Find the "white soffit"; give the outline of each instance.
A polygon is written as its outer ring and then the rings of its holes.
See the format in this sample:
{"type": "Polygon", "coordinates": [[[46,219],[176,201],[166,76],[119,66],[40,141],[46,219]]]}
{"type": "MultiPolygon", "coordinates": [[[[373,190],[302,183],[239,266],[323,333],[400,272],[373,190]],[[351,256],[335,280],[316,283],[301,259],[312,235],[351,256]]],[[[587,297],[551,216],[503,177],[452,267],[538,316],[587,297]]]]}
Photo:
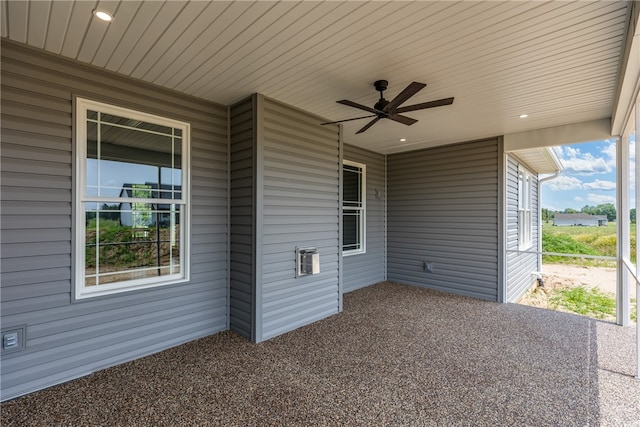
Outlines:
{"type": "Polygon", "coordinates": [[[625,130],[633,119],[633,110],[634,104],[638,98],[640,90],[640,2],[636,1],[629,4],[631,9],[629,15],[628,29],[629,35],[626,41],[625,52],[625,56],[621,64],[621,71],[619,78],[618,92],[612,116],[612,133],[618,136],[622,135],[625,130]]]}
{"type": "Polygon", "coordinates": [[[543,147],[541,148],[533,148],[511,152],[516,156],[535,172],[544,174],[549,173],[553,173],[563,170],[563,165],[553,149],[550,147],[543,147]]]}
{"type": "Polygon", "coordinates": [[[453,105],[406,113],[420,122],[410,126],[383,119],[362,135],[355,132],[367,123],[365,119],[344,123],[344,141],[385,154],[612,117],[629,5],[626,1],[500,1],[478,2],[419,1],[415,2],[305,1],[114,1],[4,1],[0,3],[2,37],[148,82],[225,105],[232,104],[255,92],[335,121],[364,115],[362,111],[335,102],[344,98],[372,107],[379,97],[372,84],[381,78],[390,81],[385,97],[390,100],[414,80],[429,84],[404,105],[455,96],[453,105]],[[98,7],[114,15],[110,24],[97,20],[91,12],[98,7]]]}

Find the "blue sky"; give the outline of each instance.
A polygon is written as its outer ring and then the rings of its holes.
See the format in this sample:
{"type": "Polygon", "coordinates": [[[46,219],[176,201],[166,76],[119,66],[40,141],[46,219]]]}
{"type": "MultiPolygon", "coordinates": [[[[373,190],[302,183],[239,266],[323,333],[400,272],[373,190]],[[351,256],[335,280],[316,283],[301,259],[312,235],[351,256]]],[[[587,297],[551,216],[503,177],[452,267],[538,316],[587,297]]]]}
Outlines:
{"type": "MultiPolygon", "coordinates": [[[[616,146],[615,139],[557,147],[557,154],[565,167],[560,176],[542,184],[542,194],[541,201],[542,207],[556,211],[562,211],[567,208],[579,210],[586,205],[595,206],[605,203],[616,203],[616,146]]],[[[635,149],[632,141],[631,147],[632,169],[632,177],[635,172],[633,166],[635,162],[635,149]]]]}

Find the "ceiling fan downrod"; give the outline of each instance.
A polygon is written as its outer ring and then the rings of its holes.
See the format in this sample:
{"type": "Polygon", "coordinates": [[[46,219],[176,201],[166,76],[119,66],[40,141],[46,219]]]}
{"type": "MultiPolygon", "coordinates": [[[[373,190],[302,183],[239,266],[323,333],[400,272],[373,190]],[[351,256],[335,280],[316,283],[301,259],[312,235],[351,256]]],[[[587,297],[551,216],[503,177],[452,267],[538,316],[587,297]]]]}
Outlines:
{"type": "Polygon", "coordinates": [[[378,80],[374,82],[374,87],[380,94],[380,98],[376,104],[374,105],[374,109],[381,111],[384,109],[389,102],[384,97],[383,92],[387,89],[388,85],[388,81],[386,80],[378,80]]]}

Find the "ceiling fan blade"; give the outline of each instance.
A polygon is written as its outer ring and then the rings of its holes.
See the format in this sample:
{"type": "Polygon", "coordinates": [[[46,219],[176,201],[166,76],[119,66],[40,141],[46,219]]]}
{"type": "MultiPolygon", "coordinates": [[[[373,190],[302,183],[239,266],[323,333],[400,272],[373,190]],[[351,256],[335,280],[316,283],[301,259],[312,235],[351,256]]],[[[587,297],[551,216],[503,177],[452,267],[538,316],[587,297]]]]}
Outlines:
{"type": "Polygon", "coordinates": [[[380,113],[380,111],[370,107],[347,100],[340,100],[335,102],[337,102],[337,103],[349,106],[356,108],[373,113],[378,114],[376,113],[380,113]]]}
{"type": "Polygon", "coordinates": [[[388,117],[388,118],[394,121],[407,125],[412,125],[418,121],[418,120],[405,116],[398,114],[393,114],[388,117]]]}
{"type": "Polygon", "coordinates": [[[380,120],[380,117],[376,117],[375,119],[371,121],[366,125],[358,131],[355,133],[357,134],[365,132],[368,129],[372,126],[378,121],[380,120]]]}
{"type": "Polygon", "coordinates": [[[337,124],[339,123],[356,120],[373,117],[377,116],[377,114],[374,114],[370,115],[359,117],[330,122],[321,123],[321,125],[337,124]]]}
{"type": "Polygon", "coordinates": [[[385,106],[384,111],[387,112],[393,112],[400,105],[406,101],[415,94],[426,86],[426,84],[417,82],[412,82],[399,94],[385,106]]]}
{"type": "Polygon", "coordinates": [[[407,106],[396,109],[396,113],[401,113],[418,110],[441,106],[448,105],[452,104],[454,100],[454,97],[447,98],[428,102],[407,106]]]}

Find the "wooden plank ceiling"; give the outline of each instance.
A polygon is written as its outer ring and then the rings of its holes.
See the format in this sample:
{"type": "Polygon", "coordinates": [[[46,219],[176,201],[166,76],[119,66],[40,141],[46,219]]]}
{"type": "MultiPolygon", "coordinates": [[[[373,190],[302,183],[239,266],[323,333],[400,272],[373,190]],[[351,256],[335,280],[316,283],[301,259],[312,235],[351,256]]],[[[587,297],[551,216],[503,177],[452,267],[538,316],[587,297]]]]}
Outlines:
{"type": "Polygon", "coordinates": [[[557,1],[430,2],[292,1],[283,2],[127,1],[55,1],[3,1],[1,35],[7,38],[175,90],[227,105],[257,92],[335,121],[367,114],[334,101],[347,99],[373,107],[378,97],[372,85],[375,80],[387,79],[390,87],[384,96],[390,100],[413,80],[429,84],[404,105],[454,96],[454,105],[405,113],[420,121],[411,127],[384,119],[362,134],[354,133],[368,122],[364,120],[344,123],[345,142],[382,152],[396,152],[602,118],[611,117],[624,36],[627,2],[557,1]],[[115,17],[110,24],[96,19],[91,12],[95,9],[110,11],[115,17]]]}

